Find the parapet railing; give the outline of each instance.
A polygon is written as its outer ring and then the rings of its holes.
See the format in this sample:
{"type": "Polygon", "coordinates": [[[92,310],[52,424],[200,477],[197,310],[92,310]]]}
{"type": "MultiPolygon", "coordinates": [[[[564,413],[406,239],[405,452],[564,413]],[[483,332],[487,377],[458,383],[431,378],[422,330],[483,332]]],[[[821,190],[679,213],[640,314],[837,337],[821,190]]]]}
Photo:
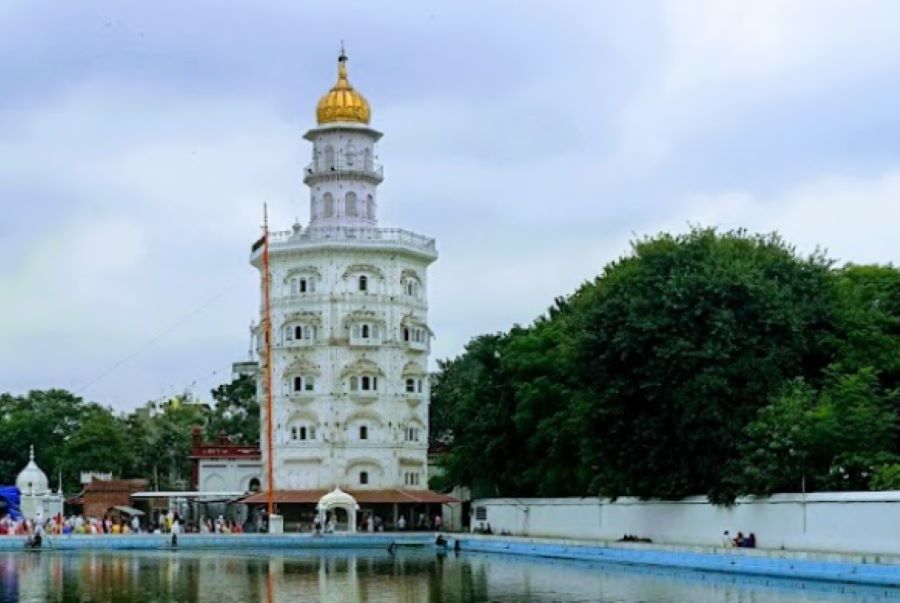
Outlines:
{"type": "Polygon", "coordinates": [[[313,245],[329,242],[343,243],[355,245],[369,245],[375,247],[394,246],[412,248],[426,252],[436,253],[435,239],[402,229],[394,228],[382,228],[335,226],[324,226],[310,228],[271,232],[269,236],[270,246],[274,248],[313,245]]]}

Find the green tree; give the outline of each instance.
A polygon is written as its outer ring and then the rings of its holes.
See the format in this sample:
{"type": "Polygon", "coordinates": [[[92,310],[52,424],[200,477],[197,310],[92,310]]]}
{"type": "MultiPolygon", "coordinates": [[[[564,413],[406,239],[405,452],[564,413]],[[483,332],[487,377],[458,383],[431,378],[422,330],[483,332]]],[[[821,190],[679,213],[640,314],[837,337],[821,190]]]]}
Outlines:
{"type": "Polygon", "coordinates": [[[124,419],[128,426],[130,436],[136,451],[135,477],[144,477],[161,489],[178,489],[188,486],[191,473],[190,447],[193,427],[205,427],[211,412],[208,405],[195,402],[188,395],[173,398],[163,403],[150,402],[132,412],[124,419]]]}
{"type": "Polygon", "coordinates": [[[517,491],[509,493],[520,495],[557,496],[580,495],[588,490],[593,472],[583,461],[583,443],[591,439],[579,423],[572,406],[576,384],[572,380],[573,353],[570,320],[570,307],[565,300],[559,299],[546,316],[541,317],[529,329],[514,329],[501,360],[505,369],[509,373],[516,404],[511,418],[516,430],[519,446],[515,454],[522,455],[525,461],[523,472],[518,476],[509,476],[509,483],[518,484],[517,491]]]}
{"type": "Polygon", "coordinates": [[[125,427],[125,423],[116,417],[110,409],[95,407],[90,410],[80,426],[65,443],[63,451],[62,465],[67,476],[77,476],[82,471],[92,470],[112,473],[117,476],[128,476],[134,465],[134,451],[125,427]]]}
{"type": "Polygon", "coordinates": [[[697,229],[680,236],[663,235],[634,242],[632,255],[609,265],[595,282],[583,287],[572,300],[577,324],[576,358],[573,368],[582,387],[577,405],[580,422],[585,428],[585,453],[597,469],[594,487],[604,495],[675,498],[703,492],[722,502],[735,495],[723,489],[726,465],[736,457],[743,428],[787,381],[799,376],[815,380],[834,353],[823,334],[834,332],[835,289],[828,260],[818,255],[802,258],[777,236],[751,236],[742,231],[720,233],[710,229],[697,229]]]}
{"type": "Polygon", "coordinates": [[[883,482],[890,482],[890,465],[899,460],[892,448],[896,418],[893,408],[896,392],[884,392],[872,370],[864,369],[852,374],[830,373],[820,392],[799,379],[789,385],[783,393],[758,412],[757,417],[745,427],[740,457],[729,465],[729,480],[734,491],[744,494],[767,495],[776,492],[798,492],[804,487],[808,490],[862,490],[881,486],[875,475],[883,482]]]}
{"type": "MultiPolygon", "coordinates": [[[[524,468],[522,456],[514,453],[519,447],[519,437],[509,420],[515,409],[513,390],[508,383],[509,377],[503,370],[500,362],[508,336],[504,334],[482,335],[469,342],[463,355],[451,361],[442,363],[442,376],[432,389],[432,403],[446,409],[453,445],[451,452],[442,459],[445,480],[451,484],[471,485],[477,494],[498,494],[517,490],[515,481],[524,468]]],[[[444,485],[439,483],[435,486],[443,489],[444,485]]]]}
{"type": "Polygon", "coordinates": [[[255,377],[248,375],[243,375],[236,378],[227,384],[223,384],[211,391],[215,404],[207,426],[207,437],[213,439],[217,437],[220,431],[224,431],[234,443],[258,445],[260,438],[260,409],[256,394],[256,386],[255,377]]]}
{"type": "Polygon", "coordinates": [[[877,370],[879,380],[883,386],[889,389],[900,387],[900,270],[892,266],[848,265],[835,273],[839,294],[839,329],[835,334],[835,345],[838,349],[837,359],[832,369],[849,373],[868,368],[877,370]]]}
{"type": "Polygon", "coordinates": [[[68,441],[80,428],[85,419],[98,407],[67,391],[59,389],[29,391],[26,396],[0,395],[0,451],[0,483],[14,484],[15,477],[28,461],[29,446],[35,446],[37,462],[52,479],[64,470],[64,488],[71,489],[78,487],[78,476],[74,471],[64,466],[64,449],[68,441]]]}

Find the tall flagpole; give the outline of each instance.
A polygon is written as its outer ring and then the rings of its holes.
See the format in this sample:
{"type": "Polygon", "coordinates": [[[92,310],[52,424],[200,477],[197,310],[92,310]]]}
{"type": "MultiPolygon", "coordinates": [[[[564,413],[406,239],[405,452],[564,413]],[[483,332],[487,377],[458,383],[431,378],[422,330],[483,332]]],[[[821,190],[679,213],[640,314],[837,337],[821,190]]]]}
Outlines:
{"type": "Polygon", "coordinates": [[[274,447],[273,443],[272,396],[272,347],[270,295],[269,239],[267,215],[267,208],[264,203],[264,212],[262,266],[263,303],[264,307],[263,328],[265,359],[265,369],[264,382],[266,417],[266,439],[268,452],[266,465],[267,477],[267,512],[270,519],[274,512],[274,493],[275,489],[273,469],[274,447]]]}

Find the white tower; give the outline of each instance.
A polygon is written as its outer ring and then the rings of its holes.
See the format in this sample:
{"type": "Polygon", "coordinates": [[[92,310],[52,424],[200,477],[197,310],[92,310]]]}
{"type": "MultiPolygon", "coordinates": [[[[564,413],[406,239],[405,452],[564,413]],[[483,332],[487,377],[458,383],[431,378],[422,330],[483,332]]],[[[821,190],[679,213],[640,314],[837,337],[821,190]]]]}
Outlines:
{"type": "MultiPolygon", "coordinates": [[[[345,490],[427,489],[428,393],[427,364],[431,334],[427,324],[427,268],[437,257],[434,240],[405,230],[377,227],[377,188],[384,176],[376,160],[375,145],[382,134],[369,127],[370,106],[347,80],[347,58],[342,52],[338,60],[338,81],[317,104],[317,126],[303,136],[312,143],[312,161],[303,169],[303,182],[310,187],[310,225],[305,229],[296,223],[291,231],[271,233],[269,246],[271,286],[274,471],[274,490],[329,490],[337,486],[345,490]]],[[[262,250],[258,242],[252,250],[251,263],[261,270],[262,250]]],[[[268,361],[258,335],[261,368],[268,361]]],[[[264,433],[261,439],[264,462],[269,454],[264,433]]],[[[258,396],[264,401],[263,380],[259,379],[258,396]]]]}

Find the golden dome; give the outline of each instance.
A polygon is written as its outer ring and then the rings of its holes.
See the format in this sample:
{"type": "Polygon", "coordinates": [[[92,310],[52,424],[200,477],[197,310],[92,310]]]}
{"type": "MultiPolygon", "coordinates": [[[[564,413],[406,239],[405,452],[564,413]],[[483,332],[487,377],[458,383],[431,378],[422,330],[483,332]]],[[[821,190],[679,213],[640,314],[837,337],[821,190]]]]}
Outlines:
{"type": "Polygon", "coordinates": [[[319,125],[334,122],[355,122],[368,124],[371,116],[370,106],[364,97],[351,86],[347,78],[347,56],[342,52],[338,60],[338,81],[319,101],[316,109],[317,121],[319,125]]]}

